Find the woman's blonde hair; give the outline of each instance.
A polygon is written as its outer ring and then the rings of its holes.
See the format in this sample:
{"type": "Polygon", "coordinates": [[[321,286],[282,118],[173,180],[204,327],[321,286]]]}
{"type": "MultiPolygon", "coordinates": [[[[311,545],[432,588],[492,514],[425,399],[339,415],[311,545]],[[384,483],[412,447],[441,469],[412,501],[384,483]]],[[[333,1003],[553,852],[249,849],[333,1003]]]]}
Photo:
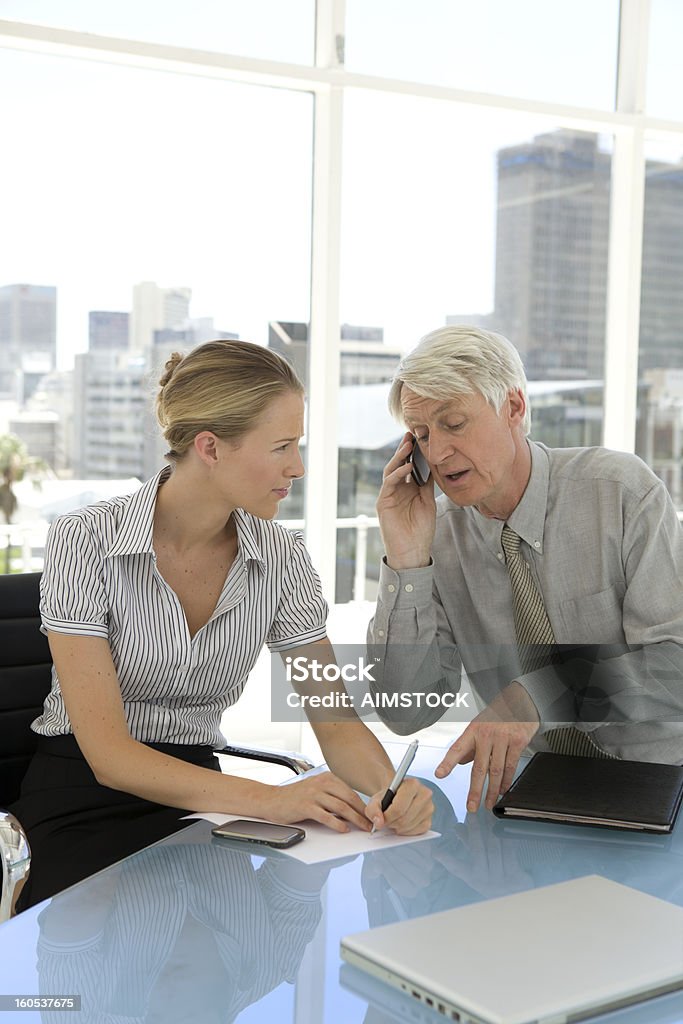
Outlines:
{"type": "Polygon", "coordinates": [[[303,384],[289,363],[272,350],[250,342],[230,340],[216,340],[201,345],[184,356],[178,353],[172,354],[159,381],[160,388],[156,400],[157,418],[170,449],[166,457],[174,461],[182,458],[189,449],[198,433],[208,430],[223,440],[237,441],[252,428],[268,405],[275,397],[288,392],[303,393],[303,384]]]}

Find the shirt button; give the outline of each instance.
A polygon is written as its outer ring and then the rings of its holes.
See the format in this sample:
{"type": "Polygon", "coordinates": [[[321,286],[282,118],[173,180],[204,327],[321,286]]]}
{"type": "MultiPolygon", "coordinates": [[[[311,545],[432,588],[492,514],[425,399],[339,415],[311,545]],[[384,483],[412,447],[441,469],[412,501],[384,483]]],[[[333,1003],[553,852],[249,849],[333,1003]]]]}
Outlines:
{"type": "Polygon", "coordinates": [[[382,637],[385,635],[383,629],[382,631],[381,629],[377,631],[377,635],[380,637],[382,637]]]}
{"type": "Polygon", "coordinates": [[[405,587],[405,591],[408,592],[412,592],[413,590],[414,589],[412,584],[407,584],[405,587]]]}
{"type": "Polygon", "coordinates": [[[497,558],[501,561],[503,560],[504,556],[502,553],[498,553],[497,558]]]}
{"type": "Polygon", "coordinates": [[[395,585],[391,584],[389,584],[387,588],[390,593],[394,593],[396,589],[395,585]]]}
{"type": "Polygon", "coordinates": [[[537,550],[538,549],[541,547],[541,542],[537,540],[534,542],[534,546],[537,550]]]}

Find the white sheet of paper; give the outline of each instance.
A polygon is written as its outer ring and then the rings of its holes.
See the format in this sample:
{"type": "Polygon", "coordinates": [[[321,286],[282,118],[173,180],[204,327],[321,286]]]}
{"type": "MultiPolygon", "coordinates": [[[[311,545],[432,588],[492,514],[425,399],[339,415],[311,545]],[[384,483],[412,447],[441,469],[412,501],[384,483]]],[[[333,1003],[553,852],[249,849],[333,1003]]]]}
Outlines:
{"type": "MultiPolygon", "coordinates": [[[[307,864],[313,864],[356,856],[361,853],[374,852],[439,837],[441,833],[430,831],[418,836],[398,836],[389,830],[384,829],[371,835],[353,827],[348,833],[338,833],[314,821],[292,823],[304,829],[307,838],[290,848],[283,848],[279,852],[307,864]]],[[[241,815],[227,815],[221,812],[200,812],[187,815],[184,818],[205,820],[215,825],[219,825],[239,819],[258,821],[264,820],[253,816],[241,815]]],[[[300,775],[296,775],[279,784],[284,785],[296,784],[306,778],[329,771],[327,764],[321,764],[300,775]]],[[[362,801],[367,802],[367,797],[359,793],[362,801]]]]}
{"type": "MultiPolygon", "coordinates": [[[[410,843],[436,838],[441,834],[431,831],[418,836],[398,836],[388,830],[383,830],[372,835],[353,828],[348,833],[338,833],[316,822],[307,821],[295,823],[306,831],[306,839],[290,848],[281,849],[279,852],[307,864],[313,864],[345,858],[364,853],[381,851],[410,843]]],[[[217,825],[240,819],[253,820],[264,820],[242,815],[227,815],[223,813],[204,812],[187,815],[186,818],[205,820],[217,825]]]]}

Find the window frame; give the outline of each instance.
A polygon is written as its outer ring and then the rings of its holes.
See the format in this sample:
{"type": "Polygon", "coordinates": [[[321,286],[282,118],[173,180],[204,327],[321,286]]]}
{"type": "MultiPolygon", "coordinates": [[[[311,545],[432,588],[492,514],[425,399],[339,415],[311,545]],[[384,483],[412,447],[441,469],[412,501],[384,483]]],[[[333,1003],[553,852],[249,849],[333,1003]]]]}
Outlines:
{"type": "Polygon", "coordinates": [[[646,115],[646,87],[651,0],[621,0],[615,110],[592,109],[347,72],[344,67],[345,0],[316,0],[315,62],[309,66],[110,37],[0,19],[0,47],[138,67],[312,93],[314,97],[314,120],[310,336],[309,352],[308,469],[306,489],[306,541],[327,593],[335,593],[338,452],[336,438],[340,351],[340,242],[344,95],[351,89],[376,90],[388,94],[438,99],[462,107],[547,115],[560,127],[613,135],[607,289],[603,442],[608,447],[633,452],[635,447],[645,160],[645,140],[661,140],[683,146],[683,121],[657,119],[646,115]]]}

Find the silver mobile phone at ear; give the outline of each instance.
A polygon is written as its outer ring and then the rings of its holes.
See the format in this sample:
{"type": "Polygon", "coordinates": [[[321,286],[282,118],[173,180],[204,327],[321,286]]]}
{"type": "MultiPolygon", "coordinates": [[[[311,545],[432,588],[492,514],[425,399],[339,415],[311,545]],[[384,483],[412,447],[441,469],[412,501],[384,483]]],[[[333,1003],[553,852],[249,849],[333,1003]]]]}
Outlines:
{"type": "Polygon", "coordinates": [[[418,486],[422,486],[426,484],[431,474],[431,471],[425,457],[421,451],[416,437],[413,435],[413,448],[409,460],[411,464],[411,476],[418,486]]]}
{"type": "Polygon", "coordinates": [[[295,826],[238,819],[212,828],[212,834],[218,837],[265,845],[276,848],[283,848],[290,847],[304,839],[306,834],[304,830],[295,826]]]}

